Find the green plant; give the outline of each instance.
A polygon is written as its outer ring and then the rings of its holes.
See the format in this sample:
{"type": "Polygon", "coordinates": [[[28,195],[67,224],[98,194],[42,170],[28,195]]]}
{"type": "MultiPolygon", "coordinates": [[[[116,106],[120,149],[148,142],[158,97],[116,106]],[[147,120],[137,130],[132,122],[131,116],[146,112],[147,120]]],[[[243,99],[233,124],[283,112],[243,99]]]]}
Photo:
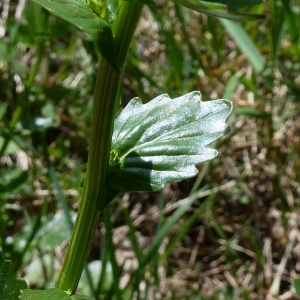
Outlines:
{"type": "Polygon", "coordinates": [[[294,281],[294,285],[297,295],[300,296],[300,280],[299,279],[295,279],[294,281]]]}
{"type": "MultiPolygon", "coordinates": [[[[171,100],[165,94],[144,105],[137,99],[133,99],[116,120],[113,134],[113,125],[117,102],[121,75],[127,52],[143,6],[143,1],[125,1],[105,3],[78,1],[45,1],[41,0],[37,2],[52,12],[82,29],[97,40],[98,48],[102,56],[100,60],[96,85],[88,164],[82,194],[82,198],[69,249],[57,286],[58,290],[51,290],[51,296],[57,292],[59,298],[62,290],[68,294],[63,296],[69,298],[75,292],[91,243],[94,232],[100,213],[120,190],[146,190],[155,191],[160,190],[167,181],[186,178],[194,175],[198,172],[194,165],[217,156],[215,151],[206,146],[229,130],[224,122],[231,110],[231,104],[224,99],[213,102],[201,102],[200,94],[196,92],[171,100]]],[[[258,3],[261,1],[247,1],[241,6],[228,5],[230,13],[225,12],[223,5],[189,1],[177,1],[181,4],[199,11],[225,17],[241,19],[246,17],[236,11],[240,8],[250,4],[258,3]],[[219,11],[211,9],[219,7],[219,11]]],[[[26,299],[32,296],[41,297],[42,292],[25,291],[22,298],[26,299]]],[[[3,151],[7,146],[4,142],[3,151]]]]}

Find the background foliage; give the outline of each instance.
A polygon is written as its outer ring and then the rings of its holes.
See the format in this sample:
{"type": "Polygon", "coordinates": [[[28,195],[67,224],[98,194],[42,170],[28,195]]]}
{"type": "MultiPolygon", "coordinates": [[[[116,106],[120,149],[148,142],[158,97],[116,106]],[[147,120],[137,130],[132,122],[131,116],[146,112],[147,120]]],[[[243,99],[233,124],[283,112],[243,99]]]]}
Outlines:
{"type": "MultiPolygon", "coordinates": [[[[267,299],[297,299],[293,283],[300,273],[299,194],[299,155],[300,43],[297,25],[300,21],[300,3],[296,0],[270,1],[265,4],[253,6],[249,12],[264,15],[262,20],[237,23],[199,14],[168,1],[157,1],[157,8],[150,6],[145,9],[129,54],[123,81],[122,107],[136,95],[146,102],[159,94],[168,93],[173,98],[194,90],[200,90],[204,99],[227,98],[234,102],[235,108],[230,122],[231,131],[219,144],[220,154],[218,158],[201,166],[199,176],[190,180],[168,183],[162,193],[121,193],[104,213],[101,221],[105,226],[105,230],[97,232],[87,267],[79,288],[80,293],[96,296],[100,299],[133,299],[267,299]]],[[[15,268],[31,287],[39,289],[53,287],[65,252],[81,190],[80,183],[87,159],[89,130],[98,56],[94,42],[87,36],[68,23],[51,15],[33,2],[6,0],[1,2],[0,43],[0,240],[4,257],[13,261],[15,268]]]]}

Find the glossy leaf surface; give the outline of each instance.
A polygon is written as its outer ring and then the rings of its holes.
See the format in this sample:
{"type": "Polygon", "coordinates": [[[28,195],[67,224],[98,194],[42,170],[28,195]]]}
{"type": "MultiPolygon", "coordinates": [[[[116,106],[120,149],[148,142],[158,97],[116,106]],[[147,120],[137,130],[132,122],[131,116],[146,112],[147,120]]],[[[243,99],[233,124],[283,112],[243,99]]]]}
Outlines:
{"type": "Polygon", "coordinates": [[[131,191],[135,190],[152,191],[161,190],[166,182],[173,180],[179,180],[196,175],[198,171],[195,165],[216,157],[218,153],[216,149],[211,149],[208,145],[228,132],[229,128],[224,122],[232,110],[232,103],[227,100],[220,100],[201,102],[201,94],[196,91],[175,99],[170,99],[168,95],[161,95],[145,105],[137,98],[132,99],[116,120],[112,141],[110,165],[108,180],[113,189],[131,191]]]}
{"type": "Polygon", "coordinates": [[[17,279],[14,271],[13,264],[9,261],[4,260],[2,256],[2,253],[0,251],[0,299],[3,300],[15,300],[19,299],[19,296],[21,289],[25,289],[27,287],[25,281],[17,279]]]}

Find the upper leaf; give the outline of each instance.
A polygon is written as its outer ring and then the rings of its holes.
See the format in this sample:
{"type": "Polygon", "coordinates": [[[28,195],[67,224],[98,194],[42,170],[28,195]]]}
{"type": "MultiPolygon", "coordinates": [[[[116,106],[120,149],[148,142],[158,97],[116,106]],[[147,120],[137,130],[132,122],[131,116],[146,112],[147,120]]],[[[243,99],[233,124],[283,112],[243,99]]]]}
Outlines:
{"type": "Polygon", "coordinates": [[[90,8],[85,0],[33,0],[38,3],[44,7],[49,11],[55,15],[67,21],[93,36],[93,37],[97,38],[100,31],[107,27],[110,28],[109,23],[105,20],[101,18],[90,8]]]}
{"type": "Polygon", "coordinates": [[[94,37],[98,42],[98,47],[100,52],[107,61],[109,61],[116,71],[116,72],[120,72],[116,58],[115,53],[114,40],[111,27],[110,25],[115,17],[116,11],[117,1],[110,1],[108,7],[104,2],[102,6],[101,1],[89,0],[33,0],[55,15],[69,22],[94,37]],[[109,22],[103,18],[102,13],[104,16],[107,8],[108,18],[109,22]],[[116,5],[112,5],[113,2],[116,5]]]}
{"type": "Polygon", "coordinates": [[[21,291],[21,289],[25,289],[27,287],[25,281],[17,279],[13,268],[13,264],[9,261],[5,261],[2,256],[2,254],[0,251],[0,299],[3,300],[15,300],[19,299],[19,295],[21,291]]]}
{"type": "Polygon", "coordinates": [[[213,141],[227,133],[229,129],[225,122],[232,109],[232,103],[227,100],[218,100],[206,102],[201,102],[201,93],[193,92],[172,100],[168,95],[161,95],[145,105],[137,98],[132,99],[116,120],[112,139],[111,154],[108,181],[114,189],[130,191],[134,190],[153,191],[161,190],[166,182],[173,180],[178,180],[194,176],[198,171],[195,165],[217,156],[217,150],[207,147],[213,141]]]}

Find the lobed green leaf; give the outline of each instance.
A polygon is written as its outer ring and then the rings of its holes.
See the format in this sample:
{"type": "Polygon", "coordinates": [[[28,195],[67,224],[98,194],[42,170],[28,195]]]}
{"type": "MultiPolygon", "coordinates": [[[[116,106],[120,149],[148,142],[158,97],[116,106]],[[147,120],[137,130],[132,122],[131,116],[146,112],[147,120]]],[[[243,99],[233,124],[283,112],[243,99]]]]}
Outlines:
{"type": "Polygon", "coordinates": [[[132,99],[116,120],[112,139],[111,154],[108,182],[114,189],[130,191],[134,190],[155,191],[161,190],[166,182],[173,180],[179,180],[197,175],[198,170],[195,165],[213,158],[217,156],[217,150],[208,147],[208,145],[228,132],[230,128],[224,123],[232,109],[232,103],[227,100],[220,100],[201,102],[201,94],[196,91],[175,99],[170,99],[168,95],[161,95],[145,105],[137,98],[132,99]]]}

